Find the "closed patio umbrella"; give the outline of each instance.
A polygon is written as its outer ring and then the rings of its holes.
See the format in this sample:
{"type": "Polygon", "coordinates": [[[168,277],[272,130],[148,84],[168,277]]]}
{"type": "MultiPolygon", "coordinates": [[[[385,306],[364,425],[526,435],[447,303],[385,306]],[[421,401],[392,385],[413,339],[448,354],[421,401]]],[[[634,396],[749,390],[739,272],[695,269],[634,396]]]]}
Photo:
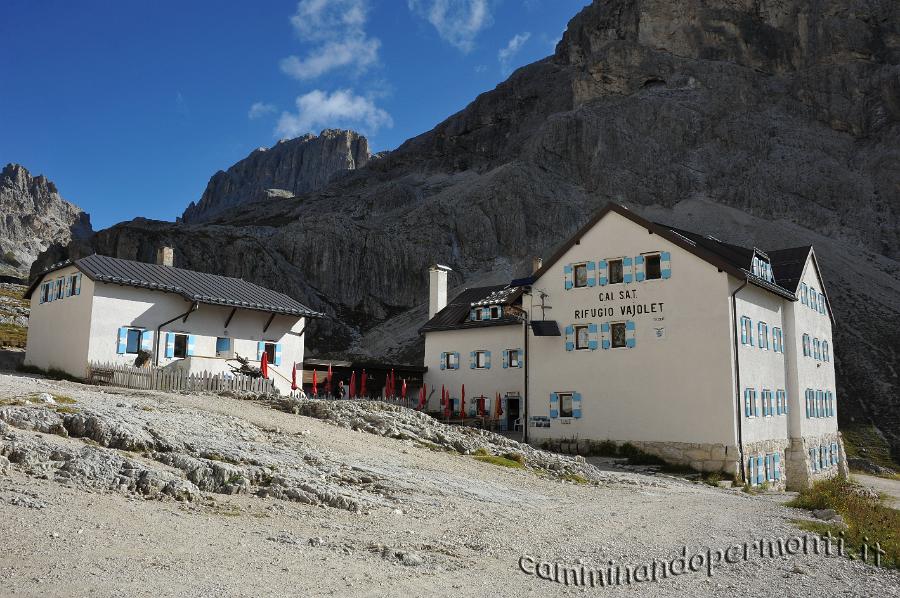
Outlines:
{"type": "Polygon", "coordinates": [[[356,397],[356,374],[354,370],[351,374],[349,389],[349,393],[348,395],[351,399],[356,397]]]}
{"type": "Polygon", "coordinates": [[[497,419],[498,419],[503,415],[502,400],[499,392],[497,393],[496,404],[496,409],[497,419]]]}
{"type": "Polygon", "coordinates": [[[264,351],[261,358],[260,369],[262,377],[268,379],[268,352],[264,351]]]}
{"type": "Polygon", "coordinates": [[[463,384],[462,386],[460,402],[460,408],[459,413],[461,418],[465,416],[465,385],[463,384]]]}
{"type": "Polygon", "coordinates": [[[329,365],[326,380],[326,394],[331,397],[332,394],[332,379],[333,375],[331,362],[329,365]]]}
{"type": "Polygon", "coordinates": [[[362,398],[367,398],[367,374],[365,369],[362,370],[360,389],[360,393],[359,393],[362,398]]]}
{"type": "Polygon", "coordinates": [[[292,374],[292,378],[291,389],[292,391],[296,391],[298,389],[296,377],[296,362],[293,363],[292,374]]]}
{"type": "Polygon", "coordinates": [[[406,379],[402,379],[401,394],[401,398],[404,402],[405,401],[407,397],[407,384],[406,379]]]}
{"type": "Polygon", "coordinates": [[[318,370],[314,369],[312,380],[312,392],[313,396],[317,396],[318,394],[318,388],[317,371],[318,370]]]}

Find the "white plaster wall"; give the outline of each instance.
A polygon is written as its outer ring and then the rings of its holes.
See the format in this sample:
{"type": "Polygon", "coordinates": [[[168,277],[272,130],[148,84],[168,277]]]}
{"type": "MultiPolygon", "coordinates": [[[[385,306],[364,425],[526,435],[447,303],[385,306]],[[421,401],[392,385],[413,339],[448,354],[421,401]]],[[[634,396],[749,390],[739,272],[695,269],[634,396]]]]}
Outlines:
{"type": "MultiPolygon", "coordinates": [[[[189,316],[186,322],[180,318],[164,326],[154,341],[160,367],[181,365],[191,371],[230,371],[225,359],[216,357],[215,346],[218,335],[233,338],[233,351],[257,364],[257,342],[262,341],[282,343],[282,363],[280,367],[270,363],[271,377],[282,392],[289,390],[292,363],[303,363],[304,339],[298,335],[304,326],[304,319],[278,314],[264,334],[263,329],[271,314],[252,310],[237,310],[226,330],[225,323],[231,311],[230,307],[200,304],[199,308],[189,316]],[[175,332],[195,335],[195,358],[179,359],[165,357],[165,332],[175,332]]],[[[90,347],[87,360],[127,364],[133,363],[135,356],[116,353],[118,329],[123,326],[132,326],[152,330],[155,336],[157,326],[188,310],[191,304],[176,294],[103,283],[98,283],[95,287],[92,314],[90,320],[90,347]]]]}
{"type": "MultiPolygon", "coordinates": [[[[788,359],[788,374],[789,394],[791,402],[790,425],[791,436],[799,437],[819,436],[835,432],[837,428],[837,412],[840,408],[841,397],[837,395],[834,362],[834,342],[830,314],[822,314],[803,304],[798,300],[787,307],[786,326],[790,331],[790,336],[786,335],[786,348],[788,359]],[[835,415],[830,417],[814,418],[806,418],[805,393],[807,388],[832,392],[834,397],[835,415]],[[802,337],[803,333],[808,333],[810,337],[828,341],[831,361],[826,362],[803,356],[802,337]]],[[[814,287],[821,292],[824,286],[818,276],[811,257],[807,261],[801,281],[814,287]]]]}
{"type": "MultiPolygon", "coordinates": [[[[791,302],[758,287],[749,284],[736,293],[735,302],[737,312],[736,325],[740,371],[740,417],[742,421],[742,438],[745,443],[767,440],[788,438],[788,415],[763,416],[762,389],[771,390],[774,401],[778,389],[787,391],[786,374],[787,367],[785,354],[774,352],[772,330],[776,326],[782,329],[786,348],[787,342],[783,319],[785,306],[791,302]],[[748,387],[756,390],[756,398],[761,416],[748,418],[744,416],[744,391],[748,387]],[[752,321],[752,345],[741,345],[741,316],[748,316],[752,321]],[[759,321],[767,322],[768,328],[767,333],[768,349],[759,348],[759,321]]],[[[733,292],[741,283],[735,279],[733,292]]]]}
{"type": "MultiPolygon", "coordinates": [[[[733,376],[733,344],[728,274],[617,214],[609,213],[536,282],[533,289],[548,292],[547,303],[553,307],[546,318],[558,320],[562,333],[568,324],[629,320],[636,322],[636,347],[589,351],[565,352],[565,337],[530,337],[529,401],[528,414],[548,416],[550,392],[576,391],[582,394],[582,418],[564,423],[551,419],[551,428],[528,428],[530,440],[549,437],[703,443],[716,443],[736,447],[735,404],[733,376]],[[671,252],[672,277],[668,279],[564,290],[564,266],[573,262],[631,256],[662,250],[671,252]],[[662,303],[661,312],[621,317],[624,305],[662,303]],[[617,315],[575,319],[575,309],[612,307],[617,315]],[[619,291],[637,291],[633,299],[619,299],[619,291]],[[616,299],[600,301],[600,293],[614,292],[616,299]],[[665,337],[657,340],[655,328],[665,328],[665,337]]],[[[532,318],[540,319],[540,309],[532,309],[532,318]]]]}
{"type": "MultiPolygon", "coordinates": [[[[32,295],[26,353],[24,363],[45,369],[57,368],[77,377],[85,377],[92,312],[92,298],[94,285],[86,276],[82,276],[81,289],[80,294],[42,304],[40,302],[40,284],[32,295]]],[[[73,265],[49,274],[42,279],[41,283],[79,272],[73,265]]]]}
{"type": "MultiPolygon", "coordinates": [[[[464,383],[466,391],[466,405],[471,405],[471,398],[483,395],[491,399],[499,392],[502,398],[507,393],[515,392],[524,397],[524,356],[522,368],[503,368],[503,350],[524,348],[524,336],[521,324],[513,324],[426,333],[425,344],[425,364],[428,369],[424,377],[429,393],[427,410],[440,410],[440,385],[445,385],[451,392],[451,397],[458,398],[464,383]],[[491,369],[470,369],[470,351],[485,350],[491,351],[491,369]],[[458,352],[460,367],[456,370],[440,370],[442,352],[458,352]]],[[[486,400],[486,405],[489,409],[493,403],[486,400]]]]}

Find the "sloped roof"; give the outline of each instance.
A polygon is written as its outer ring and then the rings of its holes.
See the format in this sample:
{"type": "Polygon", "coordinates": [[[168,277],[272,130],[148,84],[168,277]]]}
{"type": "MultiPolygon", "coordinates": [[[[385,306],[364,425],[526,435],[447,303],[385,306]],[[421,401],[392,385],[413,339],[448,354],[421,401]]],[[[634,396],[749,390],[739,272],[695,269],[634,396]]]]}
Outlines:
{"type": "Polygon", "coordinates": [[[740,279],[746,279],[749,283],[791,300],[797,300],[794,292],[752,273],[752,259],[754,250],[726,243],[704,235],[649,221],[621,205],[610,201],[582,227],[547,260],[543,264],[541,268],[530,277],[530,281],[535,281],[546,272],[578,241],[605,216],[610,212],[614,212],[630,220],[651,232],[658,235],[716,267],[740,279]]]}
{"type": "Polygon", "coordinates": [[[775,278],[779,285],[795,293],[796,293],[807,259],[813,247],[808,245],[798,247],[771,251],[768,253],[775,278]]]}
{"type": "Polygon", "coordinates": [[[507,285],[495,285],[466,289],[451,300],[443,309],[439,311],[420,329],[420,333],[435,331],[485,327],[521,323],[519,319],[505,316],[497,319],[472,321],[468,319],[472,308],[479,305],[507,305],[511,303],[521,295],[522,289],[511,288],[507,285]]]}
{"type": "Polygon", "coordinates": [[[32,283],[24,297],[29,298],[45,275],[72,264],[92,281],[129,286],[179,294],[187,300],[206,304],[217,305],[302,317],[323,317],[320,313],[314,311],[286,295],[241,279],[177,268],[93,254],[81,259],[56,264],[38,276],[32,283]]]}

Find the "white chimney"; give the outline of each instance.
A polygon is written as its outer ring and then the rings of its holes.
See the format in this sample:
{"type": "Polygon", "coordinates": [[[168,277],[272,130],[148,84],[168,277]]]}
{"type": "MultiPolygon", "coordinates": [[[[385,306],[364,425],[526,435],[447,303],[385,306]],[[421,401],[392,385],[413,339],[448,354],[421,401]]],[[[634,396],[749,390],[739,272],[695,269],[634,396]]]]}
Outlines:
{"type": "Polygon", "coordinates": [[[536,272],[541,269],[542,265],[542,258],[538,256],[532,258],[532,274],[536,272]]]}
{"type": "Polygon", "coordinates": [[[429,311],[429,320],[447,305],[447,273],[452,270],[446,266],[436,264],[431,266],[429,270],[430,282],[429,311]]]}
{"type": "Polygon", "coordinates": [[[158,265],[162,265],[172,267],[174,260],[174,251],[172,247],[163,246],[157,249],[156,262],[158,265]]]}

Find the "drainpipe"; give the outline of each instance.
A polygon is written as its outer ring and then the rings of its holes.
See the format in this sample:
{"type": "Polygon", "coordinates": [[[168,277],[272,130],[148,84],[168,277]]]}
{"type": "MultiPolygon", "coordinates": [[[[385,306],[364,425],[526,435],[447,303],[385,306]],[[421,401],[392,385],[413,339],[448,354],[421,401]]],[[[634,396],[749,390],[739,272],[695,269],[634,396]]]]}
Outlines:
{"type": "Polygon", "coordinates": [[[522,416],[523,443],[528,443],[528,375],[530,359],[528,344],[529,346],[528,324],[529,314],[526,310],[523,321],[524,341],[524,355],[522,356],[525,360],[524,371],[524,378],[522,416]]]}
{"type": "Polygon", "coordinates": [[[186,312],[178,315],[169,320],[158,325],[156,332],[156,351],[154,351],[154,365],[158,366],[159,362],[159,353],[160,333],[162,327],[171,323],[180,318],[187,318],[188,316],[199,308],[199,302],[194,301],[192,304],[190,309],[186,312]]]}
{"type": "Polygon", "coordinates": [[[738,441],[739,461],[742,482],[747,483],[746,473],[744,470],[744,455],[742,434],[743,420],[741,408],[741,393],[740,370],[736,304],[736,295],[741,290],[750,282],[746,278],[743,283],[731,294],[731,301],[733,321],[733,329],[732,327],[733,339],[735,378],[736,408],[738,441]]]}

